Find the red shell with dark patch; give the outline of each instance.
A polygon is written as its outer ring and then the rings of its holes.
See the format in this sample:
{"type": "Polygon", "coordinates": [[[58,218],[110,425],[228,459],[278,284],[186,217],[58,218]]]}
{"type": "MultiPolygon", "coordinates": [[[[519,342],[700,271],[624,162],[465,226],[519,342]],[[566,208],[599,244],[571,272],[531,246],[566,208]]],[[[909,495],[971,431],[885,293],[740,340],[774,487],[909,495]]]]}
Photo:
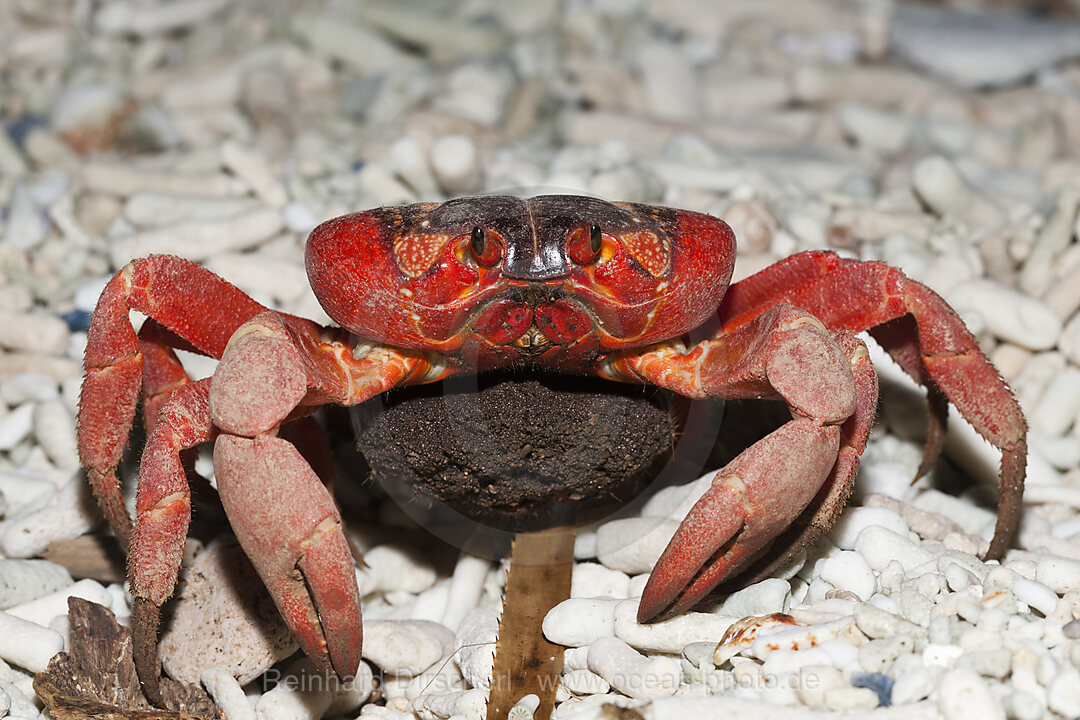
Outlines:
{"type": "Polygon", "coordinates": [[[464,198],[443,203],[377,209],[329,220],[314,230],[307,244],[307,272],[325,310],[337,322],[359,336],[405,348],[438,351],[460,366],[484,369],[524,362],[565,370],[587,370],[597,356],[610,351],[642,346],[679,336],[703,324],[715,312],[728,286],[735,257],[735,238],[726,223],[707,215],[655,206],[556,195],[524,199],[508,196],[464,198]]]}

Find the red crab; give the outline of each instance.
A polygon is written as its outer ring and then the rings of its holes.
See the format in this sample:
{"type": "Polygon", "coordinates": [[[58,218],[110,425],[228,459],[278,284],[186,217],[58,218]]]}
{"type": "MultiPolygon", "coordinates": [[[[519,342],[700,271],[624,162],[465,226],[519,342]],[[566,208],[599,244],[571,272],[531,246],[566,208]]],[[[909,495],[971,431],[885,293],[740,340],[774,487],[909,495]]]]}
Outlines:
{"type": "Polygon", "coordinates": [[[319,467],[319,444],[306,417],[326,402],[352,406],[396,386],[434,382],[458,372],[476,372],[514,364],[660,386],[690,397],[781,399],[793,418],[731,461],[688,515],[655,568],[638,609],[642,621],[682,611],[774,546],[774,567],[830,526],[848,496],[875,412],[878,384],[865,347],[853,333],[868,331],[928,392],[932,423],[926,461],[940,450],[947,398],[1003,454],[1000,513],[988,556],[1000,557],[1017,522],[1025,470],[1026,424],[1013,396],[955,312],[937,294],[883,263],[846,260],[826,251],[798,253],[729,288],[736,242],[728,225],[709,215],[661,207],[561,195],[521,199],[504,195],[375,209],[330,220],[311,232],[305,259],[312,288],[338,329],[267,309],[215,275],[176,256],[154,256],[128,264],[106,286],[90,326],[79,425],[80,454],[112,529],[128,549],[140,676],[152,691],[159,671],[155,652],[157,611],[174,589],[190,515],[190,492],[179,452],[213,439],[218,492],[234,531],[305,651],[315,662],[341,676],[353,676],[361,654],[360,600],[339,512],[309,458],[319,467]],[[114,475],[141,395],[149,434],[142,461],[133,531],[114,475]],[[222,359],[212,378],[190,382],[171,348],[191,350],[222,359]],[[150,316],[137,336],[127,318],[132,308],[150,316]],[[705,327],[704,340],[690,344],[687,334],[705,327]]]}

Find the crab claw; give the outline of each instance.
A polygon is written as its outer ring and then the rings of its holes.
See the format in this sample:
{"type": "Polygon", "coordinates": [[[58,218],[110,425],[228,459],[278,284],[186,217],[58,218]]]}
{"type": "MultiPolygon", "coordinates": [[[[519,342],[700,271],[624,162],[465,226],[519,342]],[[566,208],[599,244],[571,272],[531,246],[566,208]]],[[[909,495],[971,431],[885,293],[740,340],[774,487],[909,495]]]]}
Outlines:
{"type": "Polygon", "coordinates": [[[354,565],[337,507],[322,482],[290,442],[270,435],[251,439],[222,434],[215,445],[214,460],[220,498],[239,541],[305,653],[319,665],[346,680],[353,678],[361,660],[362,631],[359,594],[356,582],[354,565]]]}
{"type": "Polygon", "coordinates": [[[714,477],[712,486],[691,509],[655,566],[643,593],[638,612],[638,622],[644,622],[674,615],[692,607],[721,581],[746,565],[768,547],[769,543],[801,513],[819,491],[834,466],[840,443],[840,427],[795,418],[745,451],[714,477]]]}

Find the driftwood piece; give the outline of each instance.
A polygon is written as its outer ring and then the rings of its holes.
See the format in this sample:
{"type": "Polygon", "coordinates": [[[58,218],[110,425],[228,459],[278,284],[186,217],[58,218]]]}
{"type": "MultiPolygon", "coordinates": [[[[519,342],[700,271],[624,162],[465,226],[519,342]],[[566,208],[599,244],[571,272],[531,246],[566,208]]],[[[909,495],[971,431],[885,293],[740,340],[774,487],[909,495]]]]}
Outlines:
{"type": "Polygon", "coordinates": [[[55,720],[221,720],[225,717],[201,688],[162,677],[162,695],[167,709],[154,708],[142,693],[132,657],[132,638],[130,629],[117,623],[112,612],[98,604],[74,597],[69,599],[70,652],[57,654],[50,662],[46,670],[35,677],[33,687],[55,720]]]}

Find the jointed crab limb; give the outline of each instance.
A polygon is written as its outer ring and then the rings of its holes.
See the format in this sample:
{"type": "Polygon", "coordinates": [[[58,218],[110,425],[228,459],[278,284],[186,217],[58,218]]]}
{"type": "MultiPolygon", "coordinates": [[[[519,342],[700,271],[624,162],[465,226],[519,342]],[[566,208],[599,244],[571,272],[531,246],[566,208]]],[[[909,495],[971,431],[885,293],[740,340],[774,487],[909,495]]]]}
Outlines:
{"type": "Polygon", "coordinates": [[[143,324],[138,333],[140,348],[143,359],[143,370],[141,392],[143,407],[143,421],[148,435],[152,431],[157,421],[158,413],[173,392],[180,387],[189,383],[190,379],[174,350],[189,347],[182,339],[175,336],[155,320],[148,318],[143,324]]]}
{"type": "MultiPolygon", "coordinates": [[[[719,311],[725,330],[740,327],[777,302],[787,302],[808,310],[828,326],[858,332],[869,329],[909,374],[930,387],[936,386],[984,438],[1002,451],[1001,497],[996,530],[986,556],[992,558],[1000,557],[1008,546],[1019,518],[1025,470],[1026,446],[1026,422],[1011,391],[978,348],[977,342],[958,315],[933,291],[884,263],[846,260],[828,252],[806,252],[788,258],[730,287],[719,311]],[[913,321],[901,320],[909,314],[913,321]]],[[[943,426],[940,400],[931,388],[931,445],[939,445],[943,426]]]]}
{"type": "MultiPolygon", "coordinates": [[[[127,551],[131,527],[115,472],[121,458],[135,413],[144,371],[144,350],[162,347],[159,341],[148,336],[141,343],[128,318],[130,310],[139,310],[168,327],[203,353],[219,358],[231,333],[244,322],[264,308],[214,274],[186,260],[168,256],[153,256],[128,264],[110,280],[100,298],[89,329],[84,363],[86,371],[81,397],[78,424],[78,444],[82,463],[86,466],[91,485],[122,548],[127,551]]],[[[166,359],[161,363],[152,364],[152,368],[169,368],[172,362],[166,359]]],[[[160,378],[151,378],[151,384],[160,387],[160,378]]]]}
{"type": "Polygon", "coordinates": [[[239,541],[307,654],[316,662],[344,678],[353,676],[359,663],[361,640],[360,607],[353,562],[335,503],[310,465],[291,443],[275,436],[282,422],[328,401],[352,405],[410,379],[415,372],[419,379],[442,374],[424,360],[424,354],[373,346],[357,353],[342,334],[265,311],[240,328],[229,343],[211,383],[210,412],[214,425],[223,431],[215,446],[215,468],[220,498],[239,541]]]}
{"type": "Polygon", "coordinates": [[[215,465],[220,497],[238,539],[305,653],[323,668],[350,679],[359,665],[361,648],[360,606],[353,559],[342,530],[341,518],[329,492],[293,446],[280,438],[265,436],[255,439],[223,434],[215,445],[215,465]]]}
{"type": "Polygon", "coordinates": [[[756,563],[746,574],[746,582],[751,583],[772,576],[777,570],[786,566],[800,551],[833,526],[842,511],[854,484],[859,467],[859,459],[864,450],[874,419],[878,394],[878,380],[864,343],[848,332],[836,331],[834,336],[848,360],[855,379],[857,396],[855,412],[841,425],[841,439],[835,465],[818,494],[798,519],[770,545],[768,561],[756,563]]]}
{"type": "MultiPolygon", "coordinates": [[[[780,397],[788,403],[793,419],[740,455],[716,477],[712,488],[694,506],[657,564],[638,608],[641,621],[691,606],[720,581],[746,566],[811,503],[842,457],[839,483],[849,484],[857,453],[841,452],[842,424],[858,419],[845,429],[866,433],[877,393],[854,375],[856,364],[866,359],[865,348],[848,337],[839,342],[809,314],[792,306],[778,305],[731,333],[723,333],[684,352],[666,345],[636,355],[624,354],[611,361],[609,367],[625,377],[634,372],[645,380],[689,395],[717,397],[780,397]]],[[[864,438],[857,438],[854,445],[860,449],[864,438]]]]}
{"type": "Polygon", "coordinates": [[[163,407],[143,453],[136,506],[136,518],[128,559],[133,594],[137,601],[133,608],[133,623],[138,631],[134,655],[137,670],[149,697],[157,703],[160,699],[158,687],[159,668],[155,641],[159,608],[172,593],[181,562],[190,516],[190,491],[180,455],[181,450],[194,447],[213,438],[216,432],[211,424],[208,403],[210,381],[206,379],[178,387],[163,407]]]}

